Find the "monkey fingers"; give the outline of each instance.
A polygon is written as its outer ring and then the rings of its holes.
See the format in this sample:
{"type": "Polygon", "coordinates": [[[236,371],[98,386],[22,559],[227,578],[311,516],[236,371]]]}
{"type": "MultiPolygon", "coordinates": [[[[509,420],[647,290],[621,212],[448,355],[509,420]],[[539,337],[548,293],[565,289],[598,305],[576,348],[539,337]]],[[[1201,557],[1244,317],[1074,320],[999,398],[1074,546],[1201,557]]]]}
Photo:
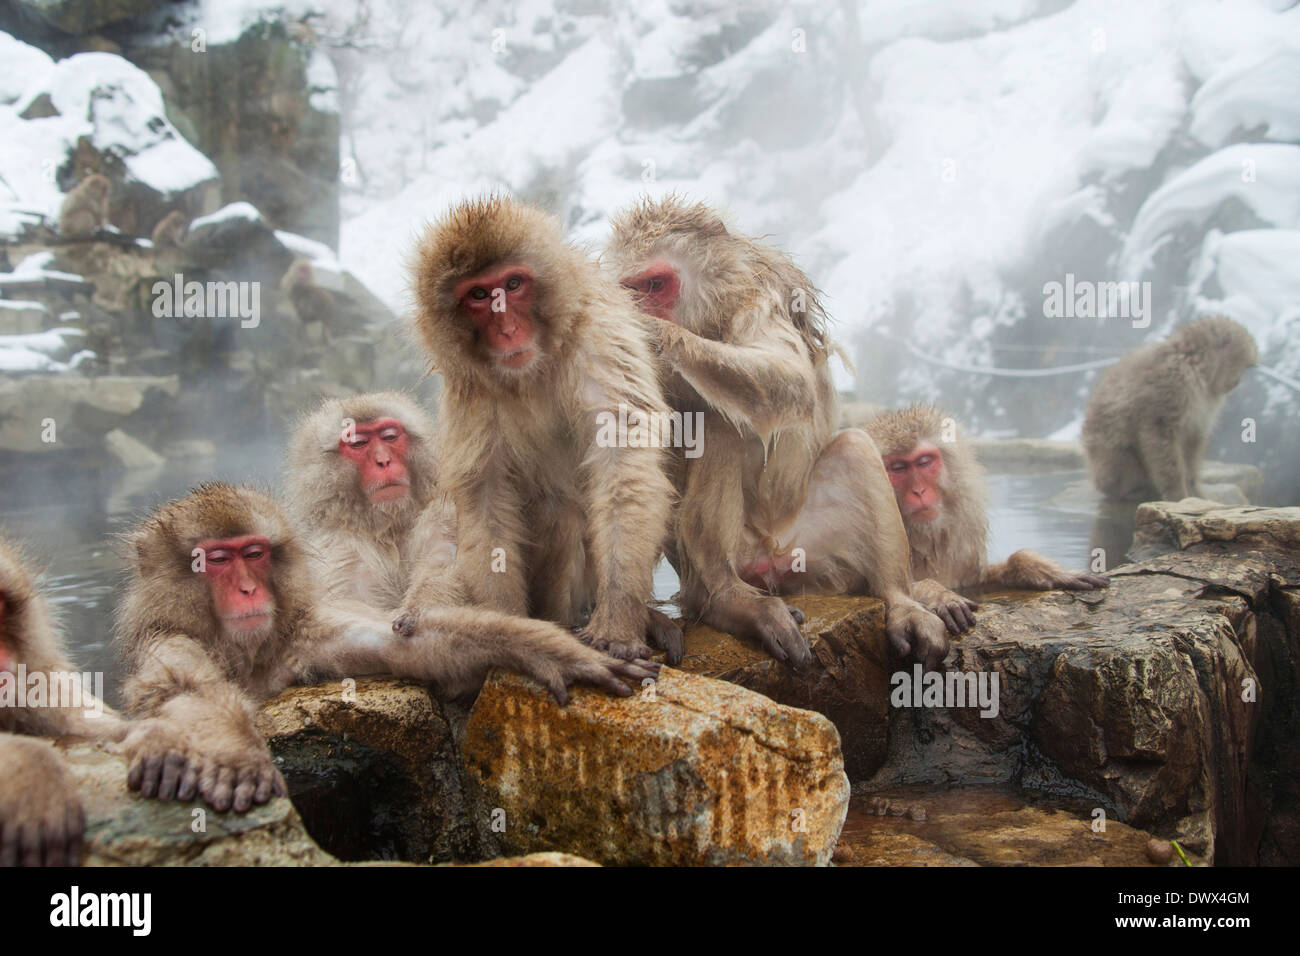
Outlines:
{"type": "Polygon", "coordinates": [[[796,623],[801,626],[806,622],[806,617],[803,611],[799,608],[793,605],[787,605],[787,609],[796,623]]]}
{"type": "Polygon", "coordinates": [[[887,619],[886,634],[891,647],[899,658],[922,663],[926,671],[938,671],[949,650],[948,629],[938,617],[917,605],[914,609],[900,609],[903,613],[897,616],[893,606],[887,619]]]}
{"type": "Polygon", "coordinates": [[[786,663],[798,672],[811,664],[811,650],[801,631],[802,613],[795,614],[793,609],[777,598],[763,599],[754,616],[752,632],[766,650],[779,662],[786,663]]]}
{"type": "Polygon", "coordinates": [[[578,635],[579,640],[593,649],[623,660],[631,660],[639,658],[650,658],[654,653],[653,649],[642,641],[633,640],[625,641],[605,639],[597,636],[588,628],[584,628],[578,635]]]}
{"type": "Polygon", "coordinates": [[[1108,588],[1110,583],[1109,579],[1103,576],[1085,573],[1071,574],[1067,579],[1061,582],[1058,586],[1066,590],[1090,590],[1108,588]]]}
{"type": "Polygon", "coordinates": [[[684,635],[680,626],[666,614],[654,607],[648,607],[649,617],[647,632],[652,644],[665,652],[667,663],[674,666],[680,663],[684,655],[685,647],[684,635]]]}
{"type": "Polygon", "coordinates": [[[937,615],[945,624],[950,634],[956,635],[964,633],[976,624],[974,611],[978,606],[975,602],[949,591],[939,600],[928,606],[928,610],[937,615]]]}

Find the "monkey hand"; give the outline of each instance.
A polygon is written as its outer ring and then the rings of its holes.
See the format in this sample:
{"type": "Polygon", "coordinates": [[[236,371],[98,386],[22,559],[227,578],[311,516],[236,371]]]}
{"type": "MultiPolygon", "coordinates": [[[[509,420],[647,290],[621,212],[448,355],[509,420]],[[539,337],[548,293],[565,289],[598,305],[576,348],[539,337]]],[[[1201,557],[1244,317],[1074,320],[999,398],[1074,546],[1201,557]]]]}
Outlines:
{"type": "Polygon", "coordinates": [[[578,633],[579,640],[598,651],[603,651],[614,657],[626,660],[647,659],[655,653],[645,641],[648,637],[667,653],[669,664],[679,663],[684,650],[684,641],[680,628],[659,611],[652,612],[650,607],[643,602],[628,595],[617,595],[599,601],[587,626],[578,633]]]}
{"type": "Polygon", "coordinates": [[[1106,577],[1089,573],[1065,571],[1056,581],[1054,587],[1066,590],[1091,590],[1108,588],[1110,583],[1106,577]]]}
{"type": "Polygon", "coordinates": [[[1105,577],[1094,574],[1072,571],[1036,552],[1025,549],[1014,553],[1001,566],[997,566],[989,573],[996,574],[999,583],[1005,586],[1041,590],[1063,589],[1068,590],[1091,590],[1109,587],[1109,580],[1105,577]]]}
{"type": "Polygon", "coordinates": [[[936,580],[928,579],[914,583],[911,593],[924,607],[943,621],[952,635],[960,635],[975,625],[976,621],[973,611],[979,607],[977,603],[945,587],[936,580]]]}
{"type": "Polygon", "coordinates": [[[886,633],[890,646],[899,658],[922,663],[926,671],[938,671],[949,650],[948,626],[937,616],[914,601],[891,601],[886,620],[886,633]]]}
{"type": "Polygon", "coordinates": [[[35,739],[6,735],[0,737],[0,763],[5,769],[0,784],[0,867],[29,866],[77,866],[81,863],[85,818],[72,776],[56,751],[46,742],[35,739]]]}
{"type": "Polygon", "coordinates": [[[525,672],[546,687],[562,707],[569,701],[568,686],[577,683],[592,685],[618,697],[630,697],[634,691],[623,681],[631,680],[639,685],[658,676],[660,667],[658,663],[641,659],[625,660],[610,656],[585,645],[578,640],[571,638],[554,646],[548,654],[535,656],[525,662],[525,672]]]}
{"type": "Polygon", "coordinates": [[[264,743],[230,741],[217,748],[196,748],[186,734],[165,720],[144,720],[128,737],[124,746],[128,761],[128,787],[150,798],[187,801],[200,797],[215,810],[245,812],[254,804],[263,804],[273,796],[287,796],[287,788],[264,743]]]}

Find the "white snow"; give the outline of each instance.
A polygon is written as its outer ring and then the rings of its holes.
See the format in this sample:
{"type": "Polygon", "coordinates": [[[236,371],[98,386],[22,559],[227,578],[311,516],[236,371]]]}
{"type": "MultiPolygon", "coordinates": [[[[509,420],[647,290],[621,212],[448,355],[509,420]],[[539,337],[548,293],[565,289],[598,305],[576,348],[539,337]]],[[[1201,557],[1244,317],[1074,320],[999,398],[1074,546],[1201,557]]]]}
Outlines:
{"type": "Polygon", "coordinates": [[[274,235],[285,247],[298,256],[313,260],[313,265],[317,267],[327,266],[331,264],[337,267],[337,258],[331,248],[325,244],[297,234],[281,230],[275,230],[274,235]]]}
{"type": "Polygon", "coordinates": [[[199,228],[229,220],[239,219],[257,222],[263,220],[261,213],[251,203],[244,201],[238,201],[227,205],[206,216],[196,218],[189,224],[189,231],[193,232],[199,228]]]}
{"type": "Polygon", "coordinates": [[[1300,227],[1300,145],[1243,143],[1227,147],[1203,159],[1152,193],[1137,213],[1122,252],[1120,272],[1124,278],[1137,278],[1147,266],[1162,240],[1183,224],[1203,222],[1228,199],[1235,198],[1251,209],[1260,219],[1284,228],[1300,227]]]}
{"type": "Polygon", "coordinates": [[[1197,91],[1192,100],[1193,117],[1190,130],[1197,139],[1209,146],[1221,146],[1234,131],[1264,126],[1268,137],[1274,140],[1300,140],[1300,49],[1278,49],[1261,56],[1249,55],[1238,58],[1211,76],[1197,91]]]}
{"type": "Polygon", "coordinates": [[[11,36],[0,30],[0,104],[9,104],[19,99],[29,85],[42,83],[53,68],[54,61],[48,54],[11,36]]]}

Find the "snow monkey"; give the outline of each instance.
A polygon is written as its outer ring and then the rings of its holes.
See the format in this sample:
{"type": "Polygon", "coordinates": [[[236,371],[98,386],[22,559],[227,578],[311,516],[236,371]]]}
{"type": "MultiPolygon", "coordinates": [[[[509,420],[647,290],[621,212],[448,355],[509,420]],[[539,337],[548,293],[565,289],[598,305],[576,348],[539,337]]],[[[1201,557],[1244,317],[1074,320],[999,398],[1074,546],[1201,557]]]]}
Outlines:
{"type": "Polygon", "coordinates": [[[177,254],[183,251],[189,224],[189,218],[179,210],[172,210],[155,225],[151,235],[151,241],[155,255],[164,256],[177,254]]]}
{"type": "MultiPolygon", "coordinates": [[[[458,539],[453,571],[456,583],[474,604],[577,626],[590,608],[582,638],[626,660],[649,655],[646,639],[666,652],[669,663],[679,662],[684,648],[680,627],[647,605],[672,508],[665,444],[624,441],[612,421],[666,421],[668,416],[642,318],[621,288],[601,275],[595,262],[566,243],[555,220],[538,209],[494,195],[461,203],[428,229],[417,248],[413,264],[417,330],[444,381],[439,410],[438,482],[455,506],[458,539]]],[[[435,601],[415,587],[398,622],[406,630],[418,630],[418,614],[435,601]]]]}
{"type": "Polygon", "coordinates": [[[1258,364],[1258,348],[1251,334],[1240,324],[1221,315],[1191,321],[1176,329],[1167,340],[1136,349],[1102,374],[1087,407],[1082,437],[1094,485],[1107,497],[1124,500],[1153,497],[1175,501],[1199,494],[1199,470],[1208,439],[1227,395],[1236,387],[1246,370],[1258,364]]]}
{"type": "Polygon", "coordinates": [[[59,219],[59,233],[64,238],[92,236],[105,227],[108,221],[111,185],[106,177],[98,173],[91,173],[66,195],[62,203],[59,219]]]}
{"type": "Polygon", "coordinates": [[[253,723],[255,703],[293,684],[381,673],[431,682],[443,698],[474,694],[491,666],[514,668],[540,681],[562,705],[572,682],[590,683],[622,697],[632,693],[619,677],[637,681],[654,675],[658,665],[617,660],[585,646],[559,626],[475,608],[426,608],[422,634],[406,639],[393,636],[388,617],[328,602],[316,583],[304,551],[277,502],[261,492],[216,482],[202,485],[186,497],[160,507],[129,535],[131,575],[117,615],[118,638],[130,666],[124,694],[129,712],[152,718],[153,732],[128,741],[129,786],[153,798],[191,800],[198,794],[215,809],[243,811],[285,791],[285,785],[253,723]]]}
{"type": "Polygon", "coordinates": [[[128,725],[81,685],[81,679],[63,656],[61,639],[44,597],[36,590],[33,573],[14,546],[0,539],[0,866],[79,865],[82,856],[85,816],[71,775],[57,751],[36,736],[72,735],[108,741],[122,740],[128,725]],[[46,689],[39,705],[30,699],[38,678],[46,689]]]}
{"type": "Polygon", "coordinates": [[[932,406],[914,405],[905,409],[886,412],[868,422],[866,428],[879,449],[909,536],[914,596],[937,612],[954,635],[973,626],[976,603],[950,590],[965,587],[1087,590],[1108,587],[1108,579],[1094,574],[1073,572],[1031,550],[1017,551],[1002,563],[987,565],[987,491],[984,474],[968,441],[951,418],[932,406]]]}
{"type": "MultiPolygon", "coordinates": [[[[437,493],[433,421],[408,395],[387,391],[325,401],[298,426],[291,447],[288,480],[290,513],[322,567],[319,577],[331,597],[356,600],[383,611],[398,610],[411,582],[413,564],[441,573],[450,567],[455,554],[455,513],[445,495],[437,493]]],[[[461,603],[449,596],[442,603],[461,603]]]]}
{"type": "Polygon", "coordinates": [[[827,335],[827,318],[812,283],[783,252],[730,231],[710,208],[671,197],[641,202],[615,219],[606,260],[652,322],[665,371],[668,399],[675,411],[704,414],[704,449],[698,458],[676,457],[679,503],[668,553],[681,578],[683,611],[718,629],[756,639],[777,659],[802,667],[811,657],[801,630],[802,615],[778,597],[810,590],[873,594],[887,603],[887,634],[894,651],[937,668],[949,649],[944,623],[910,596],[907,538],[878,453],[864,430],[849,428],[834,434],[839,412],[828,360],[836,347],[827,335]]]}

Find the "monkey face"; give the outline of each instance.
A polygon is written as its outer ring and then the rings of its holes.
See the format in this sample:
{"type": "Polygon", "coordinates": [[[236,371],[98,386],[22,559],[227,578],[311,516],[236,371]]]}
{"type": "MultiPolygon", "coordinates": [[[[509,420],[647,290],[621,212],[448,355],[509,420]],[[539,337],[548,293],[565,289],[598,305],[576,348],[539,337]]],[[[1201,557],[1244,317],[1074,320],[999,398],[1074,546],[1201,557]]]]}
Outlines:
{"type": "Polygon", "coordinates": [[[204,553],[204,575],[207,581],[214,611],[226,634],[237,639],[253,638],[269,633],[274,623],[275,603],[270,584],[272,553],[270,540],[253,534],[234,538],[200,541],[197,546],[204,553]]]}
{"type": "Polygon", "coordinates": [[[535,282],[533,271],[526,265],[511,264],[484,271],[461,280],[454,288],[453,295],[460,313],[471,321],[477,331],[478,342],[489,361],[499,370],[506,373],[525,371],[539,359],[540,351],[534,312],[535,282]]]}
{"type": "Polygon", "coordinates": [[[639,309],[648,314],[670,322],[676,322],[675,311],[681,291],[681,282],[677,269],[664,259],[657,259],[644,269],[620,280],[621,285],[633,292],[639,309]]]}
{"type": "Polygon", "coordinates": [[[400,422],[390,417],[356,424],[342,435],[339,442],[339,451],[343,458],[353,463],[357,469],[359,489],[372,503],[381,504],[400,500],[407,496],[411,484],[406,460],[409,446],[408,434],[400,422]]]}
{"type": "Polygon", "coordinates": [[[942,454],[938,447],[928,442],[923,442],[914,447],[910,452],[885,456],[883,460],[886,472],[894,488],[900,511],[906,522],[930,523],[940,516],[942,508],[940,481],[943,470],[942,454]]]}

